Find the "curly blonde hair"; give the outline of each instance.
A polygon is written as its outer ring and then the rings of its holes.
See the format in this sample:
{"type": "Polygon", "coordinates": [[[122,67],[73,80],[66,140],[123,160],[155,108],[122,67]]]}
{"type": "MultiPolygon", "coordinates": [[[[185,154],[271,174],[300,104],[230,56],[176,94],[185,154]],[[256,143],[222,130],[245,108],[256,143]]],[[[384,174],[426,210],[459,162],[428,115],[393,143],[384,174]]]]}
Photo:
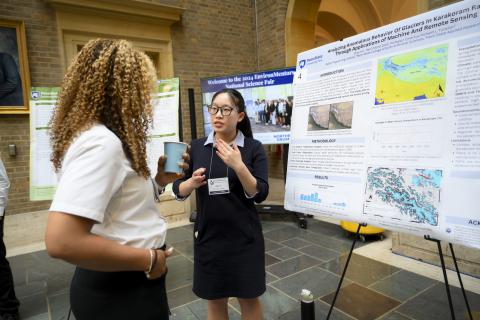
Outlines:
{"type": "Polygon", "coordinates": [[[147,178],[150,174],[146,158],[147,133],[152,122],[151,93],[156,79],[155,70],[151,61],[144,53],[134,50],[128,41],[122,40],[95,39],[90,41],[83,47],[70,66],[64,78],[57,105],[51,120],[50,139],[52,147],[51,160],[57,172],[61,168],[64,155],[74,139],[81,133],[87,130],[97,123],[101,123],[118,136],[122,143],[124,151],[131,164],[132,168],[140,176],[147,178]]]}

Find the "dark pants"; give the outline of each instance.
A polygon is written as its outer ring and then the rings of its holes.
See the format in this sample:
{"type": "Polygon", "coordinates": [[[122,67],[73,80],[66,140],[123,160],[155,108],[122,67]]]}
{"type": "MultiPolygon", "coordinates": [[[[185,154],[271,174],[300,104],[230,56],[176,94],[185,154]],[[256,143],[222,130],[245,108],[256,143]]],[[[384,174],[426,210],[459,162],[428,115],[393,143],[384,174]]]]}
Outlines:
{"type": "Polygon", "coordinates": [[[8,261],[6,258],[6,249],[3,238],[4,234],[4,216],[0,218],[0,315],[8,313],[13,314],[18,312],[19,302],[15,295],[13,279],[12,272],[8,261]]]}
{"type": "Polygon", "coordinates": [[[73,313],[78,320],[169,320],[169,311],[165,283],[165,276],[154,280],[148,280],[143,272],[106,272],[92,271],[77,267],[75,274],[72,280],[70,292],[70,301],[73,313]]]}

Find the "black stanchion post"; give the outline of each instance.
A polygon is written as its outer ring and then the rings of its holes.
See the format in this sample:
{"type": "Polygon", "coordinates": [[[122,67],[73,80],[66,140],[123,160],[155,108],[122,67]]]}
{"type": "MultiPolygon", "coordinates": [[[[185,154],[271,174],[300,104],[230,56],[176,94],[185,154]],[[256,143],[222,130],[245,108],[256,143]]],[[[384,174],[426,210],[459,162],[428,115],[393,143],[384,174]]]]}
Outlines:
{"type": "Polygon", "coordinates": [[[197,139],[196,120],[195,103],[194,90],[193,88],[188,88],[189,108],[190,117],[191,135],[192,140],[197,139]]]}
{"type": "Polygon", "coordinates": [[[452,319],[455,320],[455,316],[449,285],[444,261],[443,252],[441,248],[440,240],[434,239],[429,236],[430,235],[426,235],[423,237],[427,240],[432,241],[437,243],[437,247],[439,252],[440,260],[444,277],[447,295],[448,300],[452,319]]]}
{"type": "Polygon", "coordinates": [[[470,320],[473,320],[473,318],[469,304],[466,294],[461,277],[459,270],[452,243],[449,243],[450,251],[451,249],[452,256],[456,270],[456,271],[461,288],[462,292],[467,308],[470,320]]]}
{"type": "Polygon", "coordinates": [[[339,292],[346,273],[353,250],[355,246],[355,244],[359,236],[360,229],[362,226],[365,227],[367,223],[361,223],[363,224],[359,224],[352,244],[346,263],[342,274],[336,291],[331,305],[326,319],[328,320],[329,319],[334,306],[339,292]]]}
{"type": "Polygon", "coordinates": [[[315,313],[314,298],[312,294],[309,290],[303,289],[301,293],[301,320],[315,320],[315,313]]]}
{"type": "MultiPolygon", "coordinates": [[[[189,107],[190,119],[191,135],[191,139],[193,140],[197,138],[196,121],[195,102],[194,93],[194,89],[192,88],[188,88],[189,107]]],[[[191,212],[189,219],[190,222],[195,222],[197,213],[197,211],[195,210],[191,212]]],[[[198,192],[195,192],[197,209],[198,209],[199,200],[198,199],[198,192]]]]}

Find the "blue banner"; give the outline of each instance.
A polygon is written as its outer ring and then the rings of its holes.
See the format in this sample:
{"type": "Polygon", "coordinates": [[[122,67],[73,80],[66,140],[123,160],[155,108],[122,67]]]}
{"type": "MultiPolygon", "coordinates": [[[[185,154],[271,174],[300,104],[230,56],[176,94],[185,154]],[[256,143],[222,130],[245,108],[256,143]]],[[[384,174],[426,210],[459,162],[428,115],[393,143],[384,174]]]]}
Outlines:
{"type": "Polygon", "coordinates": [[[216,77],[201,79],[201,87],[203,93],[210,92],[215,92],[225,88],[240,89],[271,86],[286,84],[291,84],[293,81],[293,77],[296,67],[274,70],[260,72],[226,76],[222,77],[216,77]]]}

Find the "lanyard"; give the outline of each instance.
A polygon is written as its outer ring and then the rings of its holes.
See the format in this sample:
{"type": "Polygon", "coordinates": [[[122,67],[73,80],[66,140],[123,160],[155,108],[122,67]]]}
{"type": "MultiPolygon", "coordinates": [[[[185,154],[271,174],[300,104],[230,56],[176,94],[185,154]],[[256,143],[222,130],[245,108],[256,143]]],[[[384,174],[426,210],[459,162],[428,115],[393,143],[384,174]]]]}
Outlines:
{"type": "Polygon", "coordinates": [[[228,179],[228,165],[226,166],[227,168],[227,176],[222,178],[219,178],[211,179],[211,173],[213,158],[213,145],[212,148],[210,163],[208,177],[208,191],[210,196],[217,195],[226,194],[230,193],[230,191],[228,179]]]}
{"type": "MultiPolygon", "coordinates": [[[[212,147],[211,156],[208,175],[208,181],[210,178],[211,170],[212,166],[213,156],[213,151],[215,147],[215,144],[212,143],[212,147]]],[[[227,166],[226,177],[228,177],[228,169],[229,169],[227,165],[226,168],[227,166]]]]}

